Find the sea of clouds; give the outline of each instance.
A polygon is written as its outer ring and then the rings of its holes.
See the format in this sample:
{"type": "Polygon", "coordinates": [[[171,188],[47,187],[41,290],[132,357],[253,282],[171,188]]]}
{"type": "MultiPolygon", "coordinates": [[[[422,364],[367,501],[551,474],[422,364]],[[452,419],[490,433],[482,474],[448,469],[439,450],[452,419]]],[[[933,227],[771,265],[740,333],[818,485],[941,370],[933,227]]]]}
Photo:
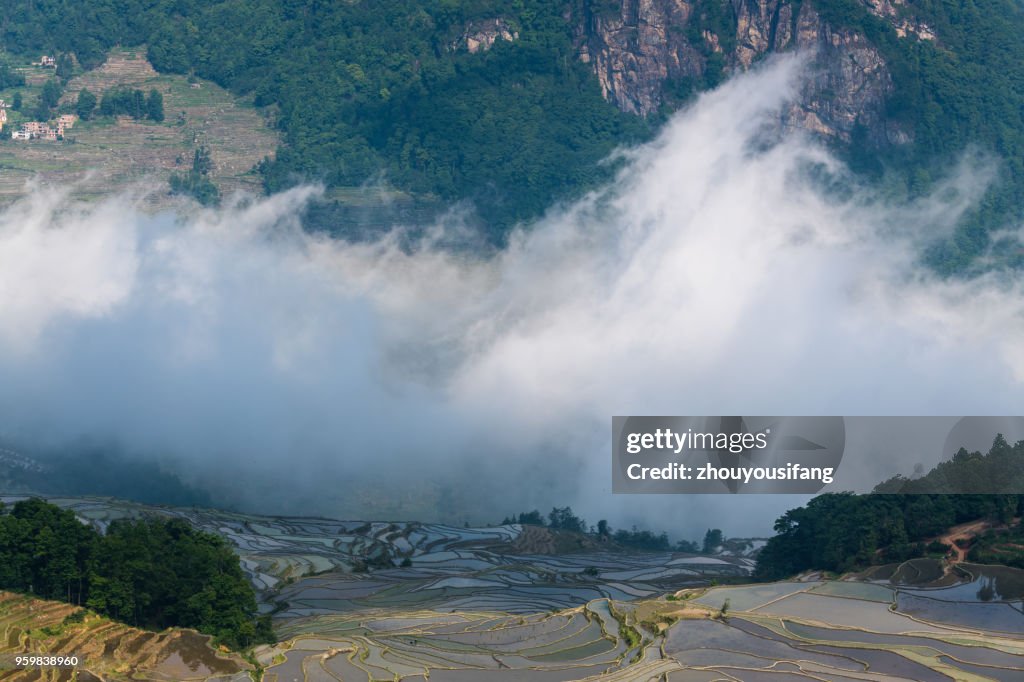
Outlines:
{"type": "MultiPolygon", "coordinates": [[[[354,243],[302,231],[299,215],[319,189],[308,186],[265,198],[235,198],[220,208],[148,215],[139,191],[83,205],[56,188],[40,186],[0,214],[0,437],[28,451],[91,438],[115,443],[133,456],[153,458],[216,494],[217,501],[267,513],[370,514],[477,522],[496,521],[511,512],[569,504],[593,523],[604,517],[617,527],[638,523],[690,538],[715,525],[735,536],[770,533],[773,519],[799,499],[766,496],[613,496],[610,492],[610,416],[623,414],[1007,414],[1024,402],[1024,300],[1020,281],[995,273],[967,280],[941,280],[918,263],[923,246],[951,229],[999,170],[990,159],[967,157],[930,198],[896,201],[881,190],[859,185],[821,145],[798,131],[778,131],[779,112],[792,101],[804,76],[804,61],[788,56],[726,83],[674,117],[651,143],[621,152],[616,181],[517,230],[504,250],[486,257],[438,247],[457,216],[450,216],[410,248],[397,230],[377,241],[354,243]]],[[[866,465],[865,478],[887,473],[866,465]]]]}

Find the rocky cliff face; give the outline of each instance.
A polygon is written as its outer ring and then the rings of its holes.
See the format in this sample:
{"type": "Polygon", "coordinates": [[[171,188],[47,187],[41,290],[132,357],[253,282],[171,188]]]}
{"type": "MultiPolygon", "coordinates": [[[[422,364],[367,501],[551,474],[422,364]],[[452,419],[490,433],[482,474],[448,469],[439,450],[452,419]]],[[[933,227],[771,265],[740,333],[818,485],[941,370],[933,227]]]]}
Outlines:
{"type": "MultiPolygon", "coordinates": [[[[798,102],[785,113],[782,123],[810,130],[824,136],[848,142],[860,126],[873,146],[910,142],[910,133],[885,121],[885,100],[893,88],[891,75],[880,52],[859,32],[833,27],[823,20],[810,0],[576,0],[569,14],[574,27],[577,49],[581,60],[593,66],[605,97],[623,110],[646,117],[672,101],[673,91],[688,86],[703,87],[736,70],[744,70],[769,53],[801,48],[812,55],[811,75],[798,102]]],[[[935,39],[929,28],[907,17],[902,0],[862,0],[871,12],[891,22],[903,39],[935,39]]]]}
{"type": "Polygon", "coordinates": [[[495,18],[473,22],[466,26],[462,34],[456,42],[451,45],[452,49],[465,49],[471,53],[489,50],[497,40],[516,41],[520,35],[505,18],[495,18]]]}

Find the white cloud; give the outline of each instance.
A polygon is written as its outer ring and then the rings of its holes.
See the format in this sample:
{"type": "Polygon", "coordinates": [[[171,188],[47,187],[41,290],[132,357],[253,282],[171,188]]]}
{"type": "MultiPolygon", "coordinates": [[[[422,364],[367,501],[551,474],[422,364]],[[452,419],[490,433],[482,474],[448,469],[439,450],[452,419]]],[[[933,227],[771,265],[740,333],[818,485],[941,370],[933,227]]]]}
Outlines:
{"type": "Polygon", "coordinates": [[[0,403],[9,436],[56,441],[85,434],[112,437],[144,455],[173,455],[199,477],[231,471],[239,500],[243,481],[260,479],[281,493],[247,500],[262,509],[352,514],[352,479],[380,470],[405,478],[450,478],[466,488],[469,500],[494,503],[476,519],[497,519],[523,505],[571,504],[593,520],[604,515],[620,525],[643,519],[692,537],[714,523],[734,534],[770,531],[770,522],[794,500],[610,496],[607,490],[611,414],[855,414],[1006,413],[1024,397],[1024,354],[1014,341],[1022,333],[1021,283],[992,275],[966,282],[937,280],[915,264],[922,240],[950,227],[993,175],[982,159],[951,170],[949,185],[929,200],[898,204],[862,187],[841,200],[823,190],[822,174],[843,178],[844,169],[822,149],[799,134],[777,130],[778,112],[792,96],[801,76],[800,60],[788,57],[732,81],[677,116],[653,143],[623,152],[626,164],[614,183],[514,234],[508,249],[486,260],[423,245],[409,253],[393,237],[356,245],[301,232],[294,216],[315,191],[309,188],[182,217],[146,216],[124,197],[82,207],[45,188],[0,214],[0,403]]]}

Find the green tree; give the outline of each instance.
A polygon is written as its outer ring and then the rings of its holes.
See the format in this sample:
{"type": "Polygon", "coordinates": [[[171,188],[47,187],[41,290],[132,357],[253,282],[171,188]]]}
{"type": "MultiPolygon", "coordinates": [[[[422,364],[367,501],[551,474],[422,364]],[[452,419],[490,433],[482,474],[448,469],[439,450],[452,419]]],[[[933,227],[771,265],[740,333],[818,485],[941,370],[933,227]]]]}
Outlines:
{"type": "Polygon", "coordinates": [[[269,620],[258,616],[255,595],[230,545],[222,538],[195,529],[182,519],[115,520],[104,535],[78,521],[74,514],[36,498],[17,502],[10,510],[0,504],[0,589],[22,590],[42,597],[84,605],[110,617],[141,627],[159,629],[174,626],[193,627],[232,647],[244,648],[273,639],[269,620]]]}
{"type": "Polygon", "coordinates": [[[31,109],[31,116],[34,120],[41,121],[46,121],[50,118],[51,110],[42,99],[38,99],[35,106],[31,109]]]}
{"type": "MultiPolygon", "coordinates": [[[[101,116],[119,116],[126,115],[138,120],[146,118],[148,114],[147,98],[143,91],[125,86],[117,86],[104,92],[99,105],[101,116]]],[[[162,111],[162,97],[160,101],[162,111]]]]}
{"type": "Polygon", "coordinates": [[[708,529],[703,540],[703,553],[710,554],[714,552],[718,547],[722,545],[724,539],[722,531],[719,529],[708,529]]]}
{"type": "Polygon", "coordinates": [[[156,89],[151,89],[147,98],[146,103],[147,118],[153,121],[158,122],[163,122],[165,117],[163,95],[156,89]]]}
{"type": "Polygon", "coordinates": [[[535,510],[525,513],[520,513],[518,516],[518,523],[524,525],[545,526],[545,520],[539,510],[535,510]]]}
{"type": "Polygon", "coordinates": [[[640,530],[634,525],[631,530],[620,529],[615,531],[612,537],[615,543],[622,546],[645,551],[666,551],[670,549],[670,545],[668,537],[666,533],[656,534],[648,530],[640,530]]]}
{"type": "Polygon", "coordinates": [[[549,526],[554,529],[563,530],[582,533],[586,531],[586,525],[583,519],[573,514],[571,507],[559,508],[555,507],[549,514],[549,526]]]}
{"type": "Polygon", "coordinates": [[[57,106],[63,93],[63,88],[57,80],[49,79],[43,86],[40,96],[40,100],[46,107],[51,109],[57,106]]]}
{"type": "Polygon", "coordinates": [[[78,117],[84,121],[90,120],[97,106],[97,97],[87,89],[84,88],[79,91],[75,109],[78,117]]]}
{"type": "Polygon", "coordinates": [[[74,65],[73,60],[69,54],[64,53],[57,56],[56,61],[56,74],[59,79],[65,83],[70,79],[73,74],[74,65]]]}
{"type": "Polygon", "coordinates": [[[700,552],[700,547],[695,541],[681,540],[676,543],[676,551],[686,553],[691,553],[695,554],[700,552]]]}
{"type": "Polygon", "coordinates": [[[197,148],[194,152],[192,167],[192,172],[204,176],[208,175],[213,169],[212,159],[209,148],[204,145],[197,148]]]}
{"type": "Polygon", "coordinates": [[[94,534],[77,520],[73,514],[36,499],[18,501],[9,512],[4,508],[0,508],[0,565],[7,569],[0,569],[1,587],[23,590],[49,598],[62,599],[79,604],[83,596],[83,581],[88,556],[92,549],[94,534]]]}
{"type": "Polygon", "coordinates": [[[25,80],[23,76],[8,65],[4,63],[0,63],[0,89],[5,89],[13,87],[20,87],[25,85],[25,80]]]}
{"type": "Polygon", "coordinates": [[[203,145],[195,150],[191,170],[187,173],[172,173],[169,180],[171,194],[185,195],[190,196],[204,206],[215,205],[219,200],[219,193],[215,185],[208,177],[213,167],[209,149],[203,145]]]}

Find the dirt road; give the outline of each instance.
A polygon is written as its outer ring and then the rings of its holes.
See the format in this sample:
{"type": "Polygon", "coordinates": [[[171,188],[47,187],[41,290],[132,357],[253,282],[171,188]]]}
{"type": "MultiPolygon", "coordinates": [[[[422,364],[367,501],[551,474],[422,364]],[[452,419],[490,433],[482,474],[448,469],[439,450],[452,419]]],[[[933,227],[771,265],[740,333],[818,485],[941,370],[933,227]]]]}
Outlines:
{"type": "Polygon", "coordinates": [[[960,563],[964,561],[966,557],[967,550],[961,548],[956,544],[956,540],[961,539],[971,539],[993,525],[990,521],[980,520],[951,527],[947,533],[936,539],[951,546],[955,557],[950,563],[960,563]]]}

